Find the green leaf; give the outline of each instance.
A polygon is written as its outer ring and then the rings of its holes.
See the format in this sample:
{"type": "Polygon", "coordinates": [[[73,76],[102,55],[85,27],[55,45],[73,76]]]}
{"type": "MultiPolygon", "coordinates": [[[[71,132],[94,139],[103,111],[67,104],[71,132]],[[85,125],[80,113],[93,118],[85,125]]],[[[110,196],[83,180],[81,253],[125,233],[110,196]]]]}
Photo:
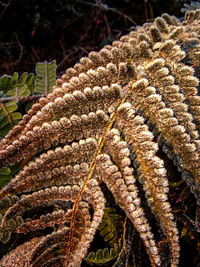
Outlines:
{"type": "Polygon", "coordinates": [[[105,248],[102,253],[102,257],[107,260],[107,258],[108,260],[110,256],[109,253],[109,249],[107,248],[105,248]]]}
{"type": "Polygon", "coordinates": [[[0,175],[0,189],[3,188],[7,183],[8,185],[9,180],[10,182],[11,176],[9,175],[0,175]]]}
{"type": "Polygon", "coordinates": [[[39,77],[39,79],[36,79],[35,82],[36,87],[35,90],[36,93],[44,94],[48,94],[51,90],[54,85],[55,85],[56,81],[56,62],[54,59],[53,61],[49,63],[46,61],[39,63],[36,64],[36,73],[39,77]]]}
{"type": "Polygon", "coordinates": [[[16,71],[13,75],[12,81],[12,85],[13,87],[18,84],[19,75],[16,71]]]}
{"type": "Polygon", "coordinates": [[[9,130],[13,128],[14,124],[15,126],[21,118],[22,117],[21,113],[17,112],[13,112],[16,111],[18,109],[17,102],[16,100],[12,100],[6,103],[0,103],[0,136],[3,137],[7,134],[9,130]]]}
{"type": "Polygon", "coordinates": [[[17,101],[16,100],[12,100],[4,104],[5,109],[6,107],[7,112],[11,113],[12,112],[16,110],[17,110],[17,103],[16,105],[17,101]]]}
{"type": "MultiPolygon", "coordinates": [[[[90,252],[84,259],[86,262],[92,265],[94,264],[98,266],[100,266],[104,264],[109,264],[112,261],[117,258],[118,255],[121,249],[121,247],[120,242],[118,246],[117,242],[110,250],[107,248],[97,250],[95,254],[95,252],[90,252]]],[[[105,265],[107,266],[109,265],[105,265]]],[[[109,266],[111,266],[110,264],[109,266]]]]}
{"type": "Polygon", "coordinates": [[[18,86],[23,86],[26,82],[27,76],[28,78],[28,73],[26,72],[24,72],[21,76],[18,83],[18,86]]]}
{"type": "Polygon", "coordinates": [[[23,73],[19,79],[19,75],[16,71],[12,76],[5,75],[0,78],[0,90],[4,91],[3,92],[3,96],[8,97],[12,97],[12,96],[17,98],[19,96],[25,97],[28,96],[34,91],[35,87],[35,75],[32,73],[28,74],[27,72],[23,73]]]}
{"type": "Polygon", "coordinates": [[[15,164],[9,168],[4,168],[0,169],[0,189],[10,182],[11,179],[14,174],[19,171],[21,163],[17,163],[15,164]]]}
{"type": "Polygon", "coordinates": [[[117,210],[115,208],[107,207],[104,212],[103,220],[99,226],[98,228],[100,232],[100,235],[103,236],[105,242],[109,243],[110,246],[113,246],[117,241],[122,233],[123,225],[124,221],[123,217],[119,214],[117,214],[117,210]]]}
{"type": "Polygon", "coordinates": [[[12,113],[11,116],[12,120],[19,120],[23,117],[22,116],[20,112],[14,112],[16,113],[12,113]]]}
{"type": "Polygon", "coordinates": [[[7,75],[3,75],[0,79],[0,90],[4,91],[2,92],[4,93],[11,88],[12,80],[12,76],[7,75]]]}
{"type": "Polygon", "coordinates": [[[5,168],[0,169],[0,176],[5,175],[9,175],[11,172],[10,168],[5,167],[5,168]]]}

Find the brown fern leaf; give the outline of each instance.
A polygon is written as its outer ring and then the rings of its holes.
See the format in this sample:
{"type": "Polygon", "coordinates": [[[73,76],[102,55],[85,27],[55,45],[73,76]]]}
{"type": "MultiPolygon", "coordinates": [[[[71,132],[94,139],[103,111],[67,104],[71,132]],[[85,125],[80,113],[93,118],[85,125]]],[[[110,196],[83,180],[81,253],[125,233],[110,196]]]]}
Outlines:
{"type": "Polygon", "coordinates": [[[200,22],[200,10],[193,12],[187,12],[183,22],[165,13],[152,23],[147,23],[112,44],[106,46],[98,52],[91,52],[88,57],[81,58],[79,63],[67,70],[47,98],[41,98],[13,129],[1,142],[0,159],[0,169],[23,159],[33,158],[0,192],[0,238],[4,244],[12,237],[17,239],[18,235],[33,232],[37,235],[42,229],[51,228],[50,234],[40,237],[40,242],[34,248],[34,239],[14,249],[0,260],[0,266],[8,266],[8,261],[15,267],[19,263],[25,266],[80,266],[94,237],[103,215],[105,200],[100,184],[105,183],[117,202],[138,232],[146,248],[152,266],[162,266],[162,260],[147,216],[143,210],[135,176],[137,174],[144,190],[147,202],[168,241],[171,254],[171,267],[179,266],[179,237],[171,207],[168,198],[169,184],[165,163],[159,156],[160,150],[164,150],[171,161],[173,160],[200,204],[200,140],[199,136],[200,124],[200,97],[198,91],[199,80],[195,75],[198,66],[200,42],[199,38],[200,22]],[[17,256],[20,249],[21,254],[17,256]]]}

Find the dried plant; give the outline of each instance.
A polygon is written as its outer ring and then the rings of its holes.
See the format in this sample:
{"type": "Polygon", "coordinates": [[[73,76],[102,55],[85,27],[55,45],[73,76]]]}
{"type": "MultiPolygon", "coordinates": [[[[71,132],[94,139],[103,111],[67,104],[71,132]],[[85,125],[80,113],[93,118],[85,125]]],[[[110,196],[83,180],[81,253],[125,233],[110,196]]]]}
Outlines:
{"type": "Polygon", "coordinates": [[[0,260],[1,266],[7,266],[11,261],[13,266],[35,266],[80,266],[93,239],[104,213],[105,199],[101,186],[103,182],[114,196],[115,200],[130,220],[143,241],[152,266],[161,266],[162,260],[147,217],[142,207],[136,180],[136,176],[142,185],[148,203],[168,241],[171,257],[171,266],[178,266],[179,258],[179,236],[168,197],[169,183],[165,163],[159,155],[160,148],[164,150],[169,158],[174,162],[196,197],[199,205],[200,197],[200,164],[199,160],[200,148],[199,130],[200,126],[200,98],[198,94],[198,86],[199,82],[194,73],[198,71],[200,50],[200,10],[187,12],[183,22],[165,13],[152,23],[147,23],[119,40],[97,52],[91,52],[87,58],[81,58],[79,63],[67,70],[47,98],[41,98],[38,104],[34,104],[32,108],[1,142],[0,159],[0,167],[8,166],[22,160],[31,160],[0,192],[1,222],[0,238],[4,243],[8,242],[12,234],[28,233],[49,227],[55,227],[51,234],[38,237],[40,242],[35,246],[34,240],[21,245],[19,258],[19,246],[0,260]]]}

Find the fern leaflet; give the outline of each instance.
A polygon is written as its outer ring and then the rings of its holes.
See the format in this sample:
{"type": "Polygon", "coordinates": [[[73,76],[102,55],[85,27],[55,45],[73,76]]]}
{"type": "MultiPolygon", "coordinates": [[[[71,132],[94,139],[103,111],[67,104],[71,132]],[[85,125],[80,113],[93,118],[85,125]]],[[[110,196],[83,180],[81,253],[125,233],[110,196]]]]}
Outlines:
{"type": "Polygon", "coordinates": [[[49,63],[46,61],[39,63],[36,64],[36,72],[39,78],[39,79],[36,80],[36,86],[35,91],[36,93],[45,94],[49,93],[54,85],[55,85],[56,79],[56,62],[54,59],[53,61],[49,63]]]}

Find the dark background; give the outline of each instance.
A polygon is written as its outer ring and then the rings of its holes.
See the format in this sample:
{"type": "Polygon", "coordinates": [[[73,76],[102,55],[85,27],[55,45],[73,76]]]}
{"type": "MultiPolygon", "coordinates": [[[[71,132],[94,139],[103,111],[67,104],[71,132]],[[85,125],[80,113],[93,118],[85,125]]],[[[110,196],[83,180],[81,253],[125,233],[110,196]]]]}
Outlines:
{"type": "Polygon", "coordinates": [[[0,77],[4,74],[13,74],[14,70],[20,73],[26,72],[34,72],[36,62],[56,60],[58,67],[57,71],[58,75],[62,74],[66,68],[72,66],[78,61],[80,57],[87,55],[90,50],[99,50],[104,44],[109,43],[130,31],[136,25],[140,25],[155,18],[165,12],[172,14],[180,18],[184,15],[180,10],[183,5],[190,2],[185,0],[170,0],[166,1],[162,0],[95,0],[31,0],[2,0],[0,4],[0,77]]]}

